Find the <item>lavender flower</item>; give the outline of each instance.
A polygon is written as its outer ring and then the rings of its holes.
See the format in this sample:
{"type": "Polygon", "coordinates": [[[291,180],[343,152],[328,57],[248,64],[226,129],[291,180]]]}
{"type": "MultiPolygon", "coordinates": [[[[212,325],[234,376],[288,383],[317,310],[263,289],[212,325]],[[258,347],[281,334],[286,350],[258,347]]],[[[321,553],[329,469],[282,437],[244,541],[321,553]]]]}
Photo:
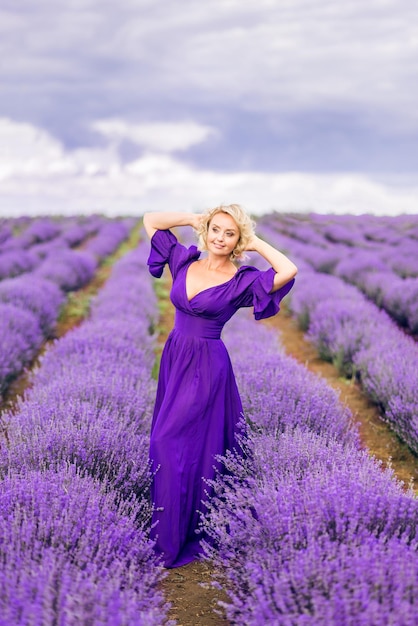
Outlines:
{"type": "Polygon", "coordinates": [[[19,373],[22,369],[35,355],[42,343],[44,337],[38,320],[32,312],[23,310],[11,304],[0,303],[0,394],[4,391],[11,379],[19,373]]]}
{"type": "Polygon", "coordinates": [[[28,275],[24,275],[14,279],[7,279],[0,282],[0,303],[8,303],[18,307],[23,310],[27,310],[33,313],[37,318],[43,333],[47,337],[53,328],[64,300],[64,296],[59,288],[48,280],[35,276],[28,275]]]}
{"type": "Polygon", "coordinates": [[[97,267],[97,263],[92,255],[84,251],[76,251],[65,249],[48,256],[40,265],[36,270],[36,275],[50,280],[58,285],[63,291],[71,291],[79,288],[91,280],[97,267]]]}
{"type": "Polygon", "coordinates": [[[2,564],[0,590],[0,608],[2,623],[24,624],[59,623],[74,625],[82,623],[160,625],[167,609],[157,585],[162,573],[152,552],[152,545],[138,525],[143,513],[139,505],[132,501],[127,504],[120,503],[112,493],[105,493],[100,484],[82,476],[71,466],[57,471],[30,472],[23,475],[13,474],[0,482],[0,533],[2,537],[0,552],[2,564]]]}

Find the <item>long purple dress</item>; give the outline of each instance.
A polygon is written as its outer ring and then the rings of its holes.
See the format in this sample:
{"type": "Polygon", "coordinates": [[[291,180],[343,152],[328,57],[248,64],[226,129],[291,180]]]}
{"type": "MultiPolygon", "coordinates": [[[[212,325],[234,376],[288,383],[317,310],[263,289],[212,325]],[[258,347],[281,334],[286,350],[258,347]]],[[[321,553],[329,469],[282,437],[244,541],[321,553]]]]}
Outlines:
{"type": "Polygon", "coordinates": [[[263,272],[251,266],[241,266],[233,277],[225,283],[203,290],[189,301],[186,292],[186,276],[188,267],[201,256],[196,246],[186,247],[179,243],[170,230],[156,230],[151,241],[151,252],[148,260],[149,270],[153,276],[160,277],[167,262],[173,278],[171,300],[176,310],[174,327],[167,340],[162,354],[156,399],[151,430],[150,449],[151,466],[155,473],[151,493],[154,505],[152,536],[156,541],[155,551],[162,556],[165,567],[177,567],[194,560],[202,551],[199,543],[203,535],[198,535],[199,511],[210,494],[203,478],[214,478],[216,464],[214,457],[236,447],[237,424],[242,414],[242,406],[229,356],[220,336],[223,326],[239,308],[253,306],[256,320],[278,313],[280,300],[291,290],[294,280],[270,295],[275,271],[271,268],[263,272]]]}

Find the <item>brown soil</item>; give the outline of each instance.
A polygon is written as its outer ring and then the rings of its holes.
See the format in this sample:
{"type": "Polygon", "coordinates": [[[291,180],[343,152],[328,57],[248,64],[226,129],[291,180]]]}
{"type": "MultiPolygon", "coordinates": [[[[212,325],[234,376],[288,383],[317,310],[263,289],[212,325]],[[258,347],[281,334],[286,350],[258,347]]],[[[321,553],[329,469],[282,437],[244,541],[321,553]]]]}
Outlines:
{"type": "Polygon", "coordinates": [[[226,603],[228,599],[225,593],[212,587],[213,573],[213,568],[210,563],[195,561],[184,566],[168,570],[168,575],[161,585],[167,600],[173,604],[169,614],[169,618],[177,621],[177,626],[224,626],[229,624],[217,603],[222,600],[226,603]]]}

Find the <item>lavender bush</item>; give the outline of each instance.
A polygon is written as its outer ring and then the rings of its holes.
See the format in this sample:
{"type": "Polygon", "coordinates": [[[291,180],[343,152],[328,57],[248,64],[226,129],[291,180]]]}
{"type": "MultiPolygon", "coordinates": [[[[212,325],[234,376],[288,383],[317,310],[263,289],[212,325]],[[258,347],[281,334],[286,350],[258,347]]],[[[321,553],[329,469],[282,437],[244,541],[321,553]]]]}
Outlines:
{"type": "Polygon", "coordinates": [[[264,367],[249,368],[248,364],[254,360],[254,338],[253,329],[249,333],[249,324],[246,316],[238,314],[225,329],[224,338],[230,352],[245,410],[246,419],[256,428],[275,436],[296,428],[304,428],[342,442],[354,444],[358,442],[357,430],[347,409],[340,404],[338,394],[322,380],[302,367],[293,359],[282,353],[281,348],[268,329],[260,325],[257,329],[257,346],[262,346],[264,367]]]}
{"type": "Polygon", "coordinates": [[[114,252],[117,247],[126,239],[131,229],[129,224],[124,222],[123,220],[118,220],[105,223],[102,225],[95,238],[88,241],[85,250],[87,251],[97,259],[102,260],[109,255],[114,252]]]}
{"type": "Polygon", "coordinates": [[[41,330],[39,322],[36,317],[32,312],[23,310],[11,304],[0,304],[0,311],[1,318],[0,329],[0,344],[1,348],[0,359],[0,393],[3,393],[12,378],[21,371],[24,365],[33,358],[40,346],[43,340],[43,334],[41,330]]]}
{"type": "Polygon", "coordinates": [[[117,500],[114,494],[105,492],[99,483],[82,476],[72,466],[56,471],[33,472],[8,476],[0,484],[0,557],[2,564],[0,575],[0,624],[53,624],[77,625],[83,623],[116,625],[114,624],[159,625],[164,607],[161,593],[155,589],[155,579],[163,574],[153,555],[152,544],[137,523],[144,513],[134,501],[124,504],[117,500]]]}
{"type": "Polygon", "coordinates": [[[49,218],[40,218],[31,222],[25,232],[26,236],[31,238],[33,243],[39,242],[43,242],[51,240],[58,236],[60,234],[61,230],[60,226],[58,222],[54,222],[49,218]]]}
{"type": "Polygon", "coordinates": [[[12,237],[13,233],[11,226],[5,221],[4,221],[0,219],[0,246],[2,246],[6,241],[12,237]]]}
{"type": "MultiPolygon", "coordinates": [[[[97,267],[98,259],[103,260],[99,252],[74,251],[68,248],[68,242],[60,236],[58,225],[48,220],[32,221],[24,233],[32,245],[29,251],[17,248],[4,252],[0,252],[0,280],[0,308],[0,345],[0,393],[4,392],[10,382],[37,353],[45,339],[49,337],[57,320],[64,298],[63,292],[78,289],[92,279],[97,267]],[[28,311],[34,315],[41,329],[42,333],[35,329],[33,320],[28,321],[28,330],[25,335],[24,324],[24,311],[28,311]],[[3,303],[12,304],[23,311],[22,315],[17,314],[17,320],[13,321],[7,308],[3,310],[3,303]]],[[[127,228],[132,223],[125,220],[110,222],[91,218],[78,229],[78,238],[102,229],[95,246],[102,246],[102,254],[113,251],[127,234],[127,228]]],[[[65,231],[65,222],[60,224],[65,231]]]]}
{"type": "Polygon", "coordinates": [[[25,275],[14,279],[7,279],[0,282],[0,312],[3,303],[7,303],[12,304],[20,309],[30,311],[37,317],[41,329],[46,337],[51,333],[56,321],[61,307],[64,301],[64,296],[58,286],[47,280],[34,276],[25,275]]]}
{"type": "Polygon", "coordinates": [[[104,256],[113,251],[128,234],[128,227],[134,225],[130,220],[110,221],[93,217],[82,222],[82,226],[69,222],[73,230],[72,241],[100,231],[97,238],[90,239],[87,246],[92,247],[91,252],[70,250],[68,241],[60,235],[58,224],[63,232],[68,224],[64,221],[53,223],[49,220],[33,221],[24,233],[32,245],[30,250],[16,249],[0,253],[0,278],[6,278],[0,282],[0,314],[4,303],[12,304],[16,307],[34,314],[42,331],[42,335],[32,330],[29,334],[30,341],[22,339],[19,324],[10,322],[10,316],[4,310],[4,318],[0,317],[0,393],[5,391],[10,382],[37,353],[45,339],[50,337],[64,301],[64,292],[78,289],[91,280],[97,268],[98,262],[103,260],[104,256]],[[21,275],[13,279],[7,277],[21,275]]]}
{"type": "Polygon", "coordinates": [[[100,261],[113,252],[126,237],[135,224],[135,220],[120,219],[116,220],[108,220],[103,217],[94,215],[87,218],[62,218],[53,222],[47,218],[39,218],[25,223],[18,219],[13,221],[23,230],[18,236],[13,236],[9,227],[0,243],[0,279],[13,277],[33,270],[46,258],[62,253],[67,254],[71,266],[73,262],[68,248],[79,244],[86,239],[85,249],[89,251],[95,262],[100,261]]]}
{"type": "Polygon", "coordinates": [[[87,322],[81,329],[70,332],[56,344],[56,348],[47,352],[33,378],[33,389],[19,407],[13,419],[12,447],[3,450],[2,461],[3,466],[40,468],[61,465],[66,459],[91,475],[109,483],[123,495],[134,492],[145,493],[149,485],[148,464],[148,432],[152,399],[155,393],[155,384],[150,375],[153,357],[149,340],[145,337],[144,348],[140,347],[140,335],[137,328],[136,335],[120,321],[87,322]]]}
{"type": "Polygon", "coordinates": [[[47,279],[55,283],[64,291],[76,290],[91,280],[97,268],[97,263],[93,256],[87,252],[70,250],[69,249],[57,251],[52,255],[47,256],[35,271],[36,275],[47,279]]]}
{"type": "Polygon", "coordinates": [[[37,265],[39,261],[37,255],[30,251],[26,250],[12,250],[0,253],[0,280],[17,276],[25,272],[32,271],[37,265]]]}

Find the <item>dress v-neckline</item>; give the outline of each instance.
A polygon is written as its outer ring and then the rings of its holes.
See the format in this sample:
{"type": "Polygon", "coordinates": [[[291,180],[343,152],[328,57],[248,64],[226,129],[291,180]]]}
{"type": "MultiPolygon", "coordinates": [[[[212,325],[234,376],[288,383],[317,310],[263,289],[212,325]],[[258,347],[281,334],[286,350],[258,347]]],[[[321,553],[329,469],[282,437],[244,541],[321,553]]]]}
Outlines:
{"type": "Polygon", "coordinates": [[[218,287],[224,286],[231,282],[235,278],[239,271],[240,271],[241,267],[237,268],[237,270],[233,276],[228,280],[213,286],[204,289],[200,291],[193,296],[189,299],[187,291],[187,277],[188,271],[191,265],[197,261],[192,261],[186,268],[184,282],[184,290],[186,299],[189,304],[198,296],[207,291],[214,289],[218,287]]]}

